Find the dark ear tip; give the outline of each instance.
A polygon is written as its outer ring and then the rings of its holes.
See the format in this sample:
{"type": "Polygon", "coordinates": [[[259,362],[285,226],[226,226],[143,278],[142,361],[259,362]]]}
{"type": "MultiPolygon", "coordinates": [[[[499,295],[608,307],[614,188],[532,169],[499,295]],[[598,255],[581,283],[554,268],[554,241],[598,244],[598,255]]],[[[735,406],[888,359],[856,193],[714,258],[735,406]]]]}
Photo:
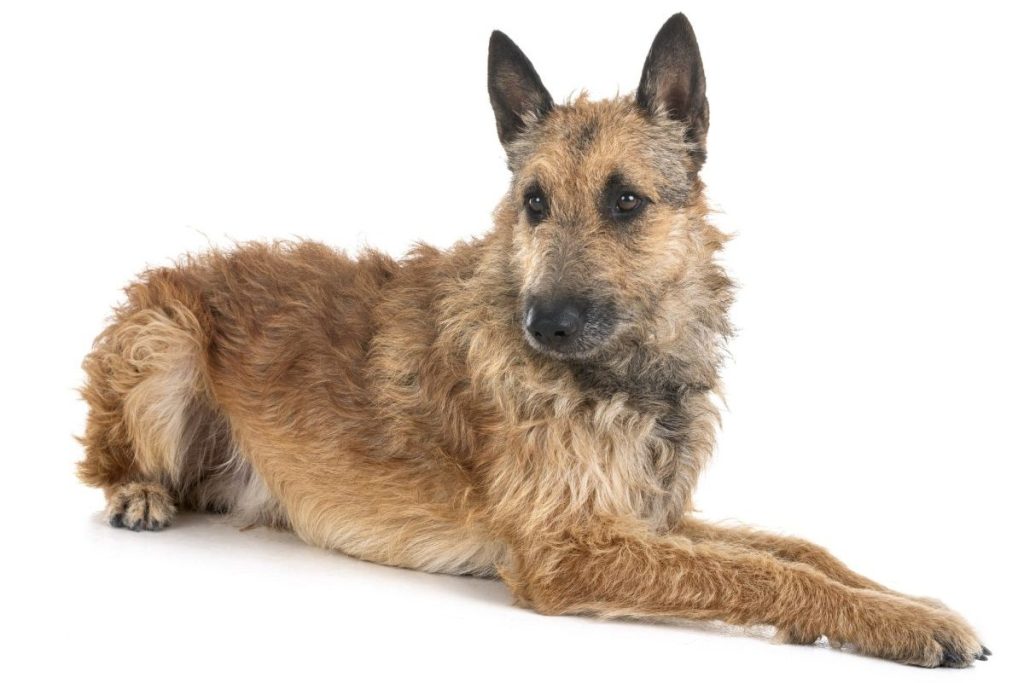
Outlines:
{"type": "Polygon", "coordinates": [[[687,35],[694,36],[694,31],[692,25],[686,16],[681,11],[669,17],[659,32],[659,36],[668,34],[687,35]]]}
{"type": "Polygon", "coordinates": [[[678,12],[669,17],[670,18],[666,21],[666,25],[673,24],[681,26],[691,26],[689,21],[683,12],[678,12]]]}
{"type": "Polygon", "coordinates": [[[488,54],[489,64],[493,65],[497,63],[504,62],[519,58],[526,59],[520,49],[508,35],[499,30],[494,30],[491,35],[489,43],[488,54]]]}
{"type": "Polygon", "coordinates": [[[491,50],[502,49],[506,49],[510,46],[514,46],[514,43],[507,34],[499,30],[494,30],[491,34],[489,42],[489,46],[491,50]]]}

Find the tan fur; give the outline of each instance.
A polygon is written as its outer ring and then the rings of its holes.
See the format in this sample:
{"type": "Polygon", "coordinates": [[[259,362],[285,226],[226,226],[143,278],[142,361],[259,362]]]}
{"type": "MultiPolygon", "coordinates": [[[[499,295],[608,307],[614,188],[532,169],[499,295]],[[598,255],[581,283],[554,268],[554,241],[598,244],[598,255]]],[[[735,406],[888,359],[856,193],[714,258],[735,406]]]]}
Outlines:
{"type": "Polygon", "coordinates": [[[84,362],[89,413],[80,477],[108,492],[110,520],[134,528],[159,528],[169,521],[175,505],[235,513],[240,525],[262,523],[290,528],[307,542],[376,562],[437,572],[501,576],[519,601],[542,612],[715,619],[737,624],[772,624],[792,642],[810,642],[822,635],[879,656],[926,666],[967,664],[983,650],[964,620],[937,604],[906,598],[854,573],[816,545],[754,531],[710,525],[692,518],[692,489],[713,448],[721,341],[729,334],[730,282],[714,259],[726,239],[709,221],[692,140],[664,110],[646,116],[629,96],[595,103],[584,96],[533,120],[508,148],[514,179],[487,236],[441,251],[421,245],[400,262],[370,250],[354,258],[310,242],[247,245],[186,258],[176,267],[150,270],[128,289],[128,298],[84,362]],[[595,355],[570,362],[539,352],[525,340],[520,317],[524,296],[556,283],[605,297],[623,316],[595,355]],[[642,219],[627,231],[610,232],[594,201],[613,172],[624,174],[653,201],[642,219]],[[540,180],[552,199],[552,219],[534,228],[524,218],[521,198],[526,183],[540,180]]]}

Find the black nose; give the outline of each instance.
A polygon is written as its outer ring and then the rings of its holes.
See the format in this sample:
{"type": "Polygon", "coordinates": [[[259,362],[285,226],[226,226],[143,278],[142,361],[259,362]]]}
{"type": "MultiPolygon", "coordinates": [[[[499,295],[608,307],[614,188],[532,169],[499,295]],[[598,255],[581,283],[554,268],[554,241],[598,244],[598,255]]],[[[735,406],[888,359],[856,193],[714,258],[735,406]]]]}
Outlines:
{"type": "Polygon", "coordinates": [[[533,303],[529,306],[526,316],[526,327],[528,332],[538,343],[553,349],[565,347],[575,339],[583,328],[584,318],[582,306],[573,300],[561,299],[533,303]]]}

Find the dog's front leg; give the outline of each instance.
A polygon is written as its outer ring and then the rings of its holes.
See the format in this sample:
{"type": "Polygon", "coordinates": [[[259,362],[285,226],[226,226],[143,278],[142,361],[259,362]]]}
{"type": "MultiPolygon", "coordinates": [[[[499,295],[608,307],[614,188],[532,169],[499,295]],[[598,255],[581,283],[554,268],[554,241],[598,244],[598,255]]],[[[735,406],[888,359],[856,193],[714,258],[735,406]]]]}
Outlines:
{"type": "MultiPolygon", "coordinates": [[[[893,592],[882,585],[849,569],[846,565],[822,547],[799,538],[775,534],[743,526],[731,526],[711,523],[686,516],[675,530],[694,542],[716,542],[732,544],[754,550],[768,552],[785,561],[807,564],[817,569],[828,577],[848,586],[886,592],[893,592]]],[[[934,601],[930,606],[939,607],[941,603],[934,601]]]]}
{"type": "Polygon", "coordinates": [[[833,642],[849,643],[864,653],[922,666],[966,666],[983,655],[983,647],[969,626],[956,615],[896,596],[845,585],[807,565],[782,561],[772,554],[715,542],[693,542],[681,537],[654,536],[634,527],[609,524],[517,541],[515,563],[503,573],[516,596],[544,614],[588,613],[612,616],[670,616],[695,619],[712,619],[740,625],[768,624],[792,633],[827,637],[833,642]]]}
{"type": "Polygon", "coordinates": [[[687,516],[680,523],[675,531],[696,542],[720,542],[771,553],[781,560],[810,565],[830,578],[848,586],[879,591],[907,598],[937,609],[948,609],[945,604],[934,598],[910,596],[890,589],[854,571],[824,548],[814,543],[800,538],[772,533],[744,526],[734,526],[710,523],[687,516]]]}

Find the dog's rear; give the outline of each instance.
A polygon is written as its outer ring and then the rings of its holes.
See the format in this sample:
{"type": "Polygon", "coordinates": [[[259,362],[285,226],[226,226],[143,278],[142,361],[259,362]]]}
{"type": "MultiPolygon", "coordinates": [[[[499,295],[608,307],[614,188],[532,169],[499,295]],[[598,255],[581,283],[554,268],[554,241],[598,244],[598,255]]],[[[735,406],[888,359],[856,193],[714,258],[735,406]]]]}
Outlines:
{"type": "Polygon", "coordinates": [[[85,458],[78,467],[83,482],[103,488],[108,498],[108,521],[135,530],[166,527],[175,512],[175,501],[193,490],[200,471],[208,461],[211,467],[227,465],[230,451],[229,438],[213,407],[205,378],[205,356],[210,337],[209,322],[193,279],[179,269],[163,269],[150,272],[143,280],[127,289],[128,301],[116,311],[113,321],[96,341],[83,365],[88,380],[81,393],[89,405],[89,416],[84,437],[85,458]]]}
{"type": "MultiPolygon", "coordinates": [[[[288,525],[286,514],[241,449],[236,432],[217,399],[214,380],[240,368],[239,359],[259,351],[251,338],[271,334],[281,307],[316,306],[315,298],[328,296],[325,285],[353,284],[349,275],[360,269],[379,279],[387,270],[386,261],[379,258],[360,265],[325,247],[307,243],[296,245],[249,245],[228,253],[212,252],[173,267],[150,270],[127,289],[127,303],[116,310],[113,321],[97,339],[83,366],[88,380],[82,391],[90,409],[84,438],[85,456],[78,469],[82,481],[105,490],[108,498],[107,518],[112,524],[137,530],[162,528],[169,523],[177,505],[208,511],[229,512],[242,524],[288,525]],[[308,289],[307,296],[285,296],[288,289],[308,289]]],[[[366,343],[365,319],[347,321],[343,332],[354,346],[366,343]]],[[[221,393],[244,389],[245,379],[237,376],[218,388],[221,393]]],[[[309,335],[294,329],[295,343],[309,344],[309,335]]],[[[372,290],[359,292],[365,302],[372,300],[372,290]]],[[[290,346],[296,354],[303,346],[290,346]]]]}

